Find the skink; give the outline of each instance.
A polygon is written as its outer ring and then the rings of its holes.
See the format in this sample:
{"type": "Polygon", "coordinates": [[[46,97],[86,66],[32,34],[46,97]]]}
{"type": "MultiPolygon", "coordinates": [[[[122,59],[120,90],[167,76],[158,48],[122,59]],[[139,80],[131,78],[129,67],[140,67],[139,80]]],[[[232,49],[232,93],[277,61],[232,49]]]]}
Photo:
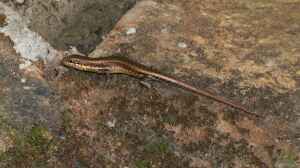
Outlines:
{"type": "Polygon", "coordinates": [[[143,65],[132,61],[124,57],[117,55],[99,58],[93,58],[74,54],[63,58],[62,63],[64,66],[74,68],[74,69],[102,74],[125,74],[140,79],[148,77],[155,78],[165,81],[169,82],[194,93],[198,95],[204,96],[211,99],[247,113],[255,116],[259,116],[259,115],[251,112],[242,106],[231,102],[231,101],[225,99],[225,98],[213,95],[205,91],[198,89],[193,86],[181,81],[169,76],[163,74],[157,71],[147,67],[143,65]]]}

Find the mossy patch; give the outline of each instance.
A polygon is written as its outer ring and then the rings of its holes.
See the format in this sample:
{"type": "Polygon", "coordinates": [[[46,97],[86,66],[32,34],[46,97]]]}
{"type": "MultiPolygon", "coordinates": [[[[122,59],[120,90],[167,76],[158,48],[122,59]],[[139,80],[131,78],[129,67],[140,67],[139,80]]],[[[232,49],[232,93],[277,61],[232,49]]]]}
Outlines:
{"type": "Polygon", "coordinates": [[[145,145],[144,150],[148,153],[152,153],[163,154],[168,152],[169,150],[169,144],[166,140],[160,139],[162,140],[156,140],[158,141],[151,142],[145,145]]]}
{"type": "Polygon", "coordinates": [[[149,161],[145,160],[139,160],[135,162],[135,164],[136,168],[150,168],[151,167],[151,163],[149,161]]]}
{"type": "Polygon", "coordinates": [[[277,162],[276,163],[276,167],[294,168],[298,167],[299,166],[297,162],[298,158],[297,159],[297,154],[291,151],[282,151],[279,156],[279,158],[277,162]]]}
{"type": "Polygon", "coordinates": [[[27,133],[23,134],[19,132],[12,131],[11,138],[13,139],[14,143],[13,147],[12,147],[5,152],[0,155],[1,166],[8,167],[6,166],[13,167],[17,167],[21,166],[30,167],[46,167],[48,164],[47,159],[48,161],[52,155],[58,150],[54,142],[50,132],[46,128],[39,126],[35,126],[27,133]]]}

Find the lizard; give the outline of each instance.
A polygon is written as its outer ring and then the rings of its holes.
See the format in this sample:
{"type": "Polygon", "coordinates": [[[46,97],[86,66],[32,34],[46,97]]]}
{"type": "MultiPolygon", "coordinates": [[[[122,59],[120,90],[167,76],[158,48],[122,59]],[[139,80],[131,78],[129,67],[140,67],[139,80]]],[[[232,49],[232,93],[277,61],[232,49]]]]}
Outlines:
{"type": "Polygon", "coordinates": [[[244,112],[256,116],[260,115],[251,112],[244,107],[240,105],[227,100],[223,97],[217,96],[188,84],[173,77],[163,74],[158,71],[148,67],[144,65],[133,61],[125,57],[118,55],[112,55],[107,57],[93,58],[76,54],[71,55],[67,56],[62,59],[62,64],[67,67],[72,68],[79,70],[88,72],[92,72],[100,74],[123,74],[140,79],[147,78],[147,77],[154,78],[174,84],[179,87],[190,91],[198,95],[204,96],[220,103],[222,103],[236,109],[240,110],[244,112]]]}

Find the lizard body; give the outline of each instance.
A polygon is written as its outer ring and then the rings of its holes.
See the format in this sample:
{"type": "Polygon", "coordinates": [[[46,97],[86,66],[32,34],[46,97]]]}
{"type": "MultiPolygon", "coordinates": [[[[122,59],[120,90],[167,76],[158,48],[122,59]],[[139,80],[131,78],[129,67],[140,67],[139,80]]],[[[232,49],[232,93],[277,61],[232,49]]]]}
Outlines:
{"type": "Polygon", "coordinates": [[[163,74],[155,70],[149,68],[141,64],[132,61],[124,57],[118,56],[112,56],[100,58],[91,58],[86,56],[82,56],[74,54],[63,58],[62,63],[64,66],[73,68],[84,71],[97,73],[102,74],[125,74],[137,78],[153,77],[176,85],[180,87],[190,91],[198,95],[204,96],[211,99],[216,101],[227,105],[240,110],[246,113],[253,115],[258,116],[258,114],[252,113],[242,106],[234,103],[222,97],[214,95],[203,90],[196,88],[193,86],[181,81],[169,76],[163,74]]]}

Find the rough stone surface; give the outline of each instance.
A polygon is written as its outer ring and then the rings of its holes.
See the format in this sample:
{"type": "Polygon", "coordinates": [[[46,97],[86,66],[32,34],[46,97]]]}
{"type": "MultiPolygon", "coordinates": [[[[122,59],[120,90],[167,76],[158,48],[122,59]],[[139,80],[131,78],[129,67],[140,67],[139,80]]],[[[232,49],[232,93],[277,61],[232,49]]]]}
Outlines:
{"type": "Polygon", "coordinates": [[[300,147],[300,93],[299,89],[300,83],[300,1],[294,0],[258,1],[236,0],[227,1],[211,0],[144,0],[137,4],[123,16],[114,28],[89,56],[94,57],[102,57],[117,53],[198,87],[239,102],[252,111],[262,115],[262,118],[255,118],[203,97],[194,95],[164,82],[148,80],[152,88],[141,86],[139,81],[123,75],[111,76],[104,76],[71,70],[64,73],[61,77],[50,81],[43,78],[48,75],[40,66],[36,66],[36,72],[30,79],[26,73],[17,69],[19,63],[17,56],[11,57],[14,53],[7,37],[0,38],[1,61],[0,68],[0,121],[0,155],[0,167],[16,167],[23,165],[30,167],[213,167],[274,167],[278,168],[291,167],[299,167],[300,147]],[[28,131],[21,131],[13,121],[25,121],[21,122],[28,131]],[[25,83],[33,82],[29,89],[23,91],[25,83]],[[54,122],[58,131],[49,130],[54,122]],[[48,116],[49,112],[54,112],[58,117],[48,116]],[[32,122],[36,118],[45,122],[32,122]],[[21,104],[15,102],[20,100],[21,104]]]}

